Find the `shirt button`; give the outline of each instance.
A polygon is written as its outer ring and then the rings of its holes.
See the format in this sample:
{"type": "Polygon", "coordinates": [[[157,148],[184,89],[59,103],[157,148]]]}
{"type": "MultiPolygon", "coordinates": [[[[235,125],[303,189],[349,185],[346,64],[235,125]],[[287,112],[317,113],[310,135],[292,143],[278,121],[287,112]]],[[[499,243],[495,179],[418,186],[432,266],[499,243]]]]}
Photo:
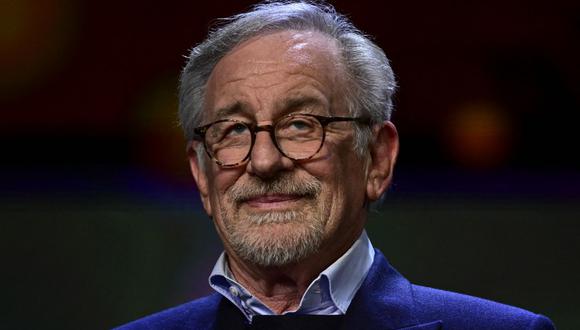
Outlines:
{"type": "Polygon", "coordinates": [[[230,286],[229,289],[230,294],[235,297],[238,297],[239,293],[239,290],[234,286],[230,286]]]}

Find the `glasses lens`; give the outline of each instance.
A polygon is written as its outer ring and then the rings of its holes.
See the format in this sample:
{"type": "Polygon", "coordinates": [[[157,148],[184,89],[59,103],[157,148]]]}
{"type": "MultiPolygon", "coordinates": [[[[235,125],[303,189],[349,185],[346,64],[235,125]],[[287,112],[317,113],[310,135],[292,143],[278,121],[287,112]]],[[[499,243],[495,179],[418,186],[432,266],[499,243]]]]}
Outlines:
{"type": "Polygon", "coordinates": [[[243,123],[232,121],[226,121],[215,123],[209,127],[205,135],[206,141],[206,146],[211,156],[213,157],[223,165],[234,165],[244,160],[250,151],[251,143],[251,133],[249,127],[243,123]]]}
{"type": "Polygon", "coordinates": [[[314,117],[303,115],[294,115],[285,118],[278,122],[275,128],[275,132],[277,143],[286,156],[297,160],[311,157],[320,149],[323,138],[323,128],[318,120],[314,117]]]}

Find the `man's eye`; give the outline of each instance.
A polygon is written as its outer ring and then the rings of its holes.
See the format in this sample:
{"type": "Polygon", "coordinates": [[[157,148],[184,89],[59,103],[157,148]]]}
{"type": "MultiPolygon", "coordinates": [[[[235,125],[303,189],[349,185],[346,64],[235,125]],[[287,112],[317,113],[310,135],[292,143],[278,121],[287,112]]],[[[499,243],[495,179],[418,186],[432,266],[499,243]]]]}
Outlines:
{"type": "Polygon", "coordinates": [[[294,120],[289,123],[289,128],[297,130],[308,130],[312,128],[311,122],[310,124],[309,122],[302,120],[294,120]]]}
{"type": "Polygon", "coordinates": [[[248,129],[246,125],[239,123],[233,124],[235,125],[230,126],[225,135],[237,135],[244,134],[248,129]]]}

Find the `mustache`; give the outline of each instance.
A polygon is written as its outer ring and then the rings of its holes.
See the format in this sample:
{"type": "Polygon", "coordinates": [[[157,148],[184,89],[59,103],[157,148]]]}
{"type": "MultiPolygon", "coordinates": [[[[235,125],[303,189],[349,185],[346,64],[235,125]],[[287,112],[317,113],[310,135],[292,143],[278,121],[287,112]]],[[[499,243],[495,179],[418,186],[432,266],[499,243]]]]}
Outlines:
{"type": "Polygon", "coordinates": [[[230,198],[235,202],[240,203],[260,196],[277,194],[282,195],[291,195],[312,198],[318,195],[322,189],[322,183],[314,177],[306,179],[298,179],[290,175],[282,175],[270,180],[266,181],[257,177],[250,177],[247,181],[242,184],[234,185],[229,191],[230,198]]]}

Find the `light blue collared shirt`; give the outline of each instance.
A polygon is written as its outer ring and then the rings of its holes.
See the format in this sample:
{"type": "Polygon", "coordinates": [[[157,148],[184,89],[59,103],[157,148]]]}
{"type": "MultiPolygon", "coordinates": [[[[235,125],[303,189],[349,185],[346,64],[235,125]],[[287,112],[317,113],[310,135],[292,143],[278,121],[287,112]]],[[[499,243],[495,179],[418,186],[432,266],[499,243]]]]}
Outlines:
{"type": "MultiPolygon", "coordinates": [[[[284,314],[338,315],[345,314],[354,296],[362,284],[373,262],[375,253],[372,245],[364,229],[360,236],[344,255],[343,255],[321,273],[309,286],[302,298],[297,310],[284,312],[284,314]]],[[[225,253],[222,253],[215,265],[209,279],[209,283],[212,288],[229,300],[242,311],[242,312],[250,322],[254,315],[272,315],[276,314],[257,298],[251,295],[249,291],[236,281],[230,270],[225,253]]]]}

